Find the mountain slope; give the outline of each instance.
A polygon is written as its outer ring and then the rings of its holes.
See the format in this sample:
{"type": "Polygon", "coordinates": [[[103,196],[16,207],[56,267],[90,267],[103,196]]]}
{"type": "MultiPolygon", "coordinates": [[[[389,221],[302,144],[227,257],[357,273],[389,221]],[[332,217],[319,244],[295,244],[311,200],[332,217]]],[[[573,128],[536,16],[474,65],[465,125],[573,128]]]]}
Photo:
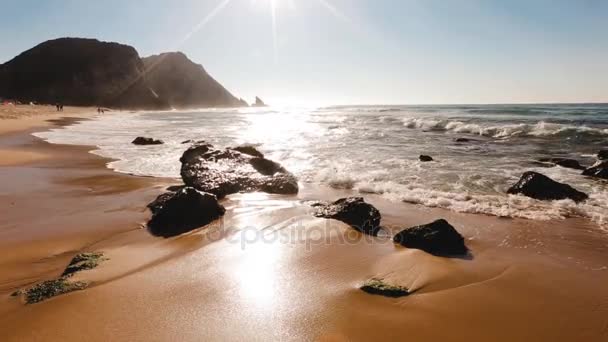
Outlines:
{"type": "Polygon", "coordinates": [[[142,109],[157,109],[207,107],[248,106],[245,102],[236,98],[206,72],[202,66],[194,63],[181,53],[167,53],[142,59],[133,47],[116,43],[103,42],[93,39],[71,38],[62,38],[44,42],[22,53],[8,62],[0,66],[0,98],[16,99],[23,102],[58,103],[81,106],[103,106],[117,108],[142,109]]]}
{"type": "Polygon", "coordinates": [[[143,64],[136,50],[132,47],[116,43],[101,42],[95,39],[61,38],[44,42],[12,59],[0,67],[0,96],[20,100],[25,102],[34,101],[46,103],[63,103],[69,105],[94,105],[136,108],[161,108],[167,106],[165,102],[157,97],[146,84],[143,64]]]}
{"type": "Polygon", "coordinates": [[[202,66],[191,61],[182,52],[172,52],[151,56],[143,59],[147,81],[151,88],[172,107],[210,107],[233,106],[242,106],[246,104],[234,96],[206,72],[202,66]]]}

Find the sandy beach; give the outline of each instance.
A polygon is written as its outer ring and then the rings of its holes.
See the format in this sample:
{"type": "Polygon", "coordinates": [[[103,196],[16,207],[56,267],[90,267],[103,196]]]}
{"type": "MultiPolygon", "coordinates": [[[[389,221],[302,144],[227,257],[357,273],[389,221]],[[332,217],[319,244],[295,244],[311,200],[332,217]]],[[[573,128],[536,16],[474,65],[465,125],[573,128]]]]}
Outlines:
{"type": "Polygon", "coordinates": [[[297,197],[262,194],[235,194],[222,201],[227,210],[225,217],[205,228],[170,239],[155,238],[142,228],[149,215],[144,206],[178,180],[129,176],[105,169],[106,160],[87,152],[93,147],[50,145],[29,133],[87,118],[89,110],[71,109],[62,114],[47,114],[41,113],[22,119],[3,119],[0,146],[2,183],[0,189],[0,333],[4,341],[38,341],[61,340],[115,341],[206,340],[294,340],[349,341],[378,339],[426,341],[572,341],[599,341],[608,339],[607,236],[586,220],[534,221],[465,214],[388,201],[372,194],[365,199],[381,210],[386,231],[378,237],[366,237],[337,221],[313,218],[306,200],[336,199],[352,193],[305,186],[297,197]],[[394,245],[387,237],[405,227],[428,222],[441,217],[448,219],[464,236],[471,253],[465,258],[443,258],[394,245]],[[59,296],[28,306],[9,294],[20,288],[58,276],[76,253],[101,250],[108,259],[97,268],[77,274],[74,278],[90,282],[89,288],[59,296]],[[357,289],[363,282],[377,276],[415,291],[411,296],[395,299],[371,295],[357,289]]]}

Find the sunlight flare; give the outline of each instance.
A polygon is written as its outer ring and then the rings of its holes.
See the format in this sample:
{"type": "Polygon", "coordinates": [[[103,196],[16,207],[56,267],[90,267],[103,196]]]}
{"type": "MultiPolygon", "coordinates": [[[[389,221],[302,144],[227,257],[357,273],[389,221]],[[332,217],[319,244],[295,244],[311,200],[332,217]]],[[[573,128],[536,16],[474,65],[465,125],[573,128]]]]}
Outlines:
{"type": "Polygon", "coordinates": [[[186,42],[195,34],[200,31],[203,27],[215,17],[229,4],[231,0],[221,0],[213,9],[186,34],[176,45],[172,50],[176,50],[180,47],[186,42]]]}

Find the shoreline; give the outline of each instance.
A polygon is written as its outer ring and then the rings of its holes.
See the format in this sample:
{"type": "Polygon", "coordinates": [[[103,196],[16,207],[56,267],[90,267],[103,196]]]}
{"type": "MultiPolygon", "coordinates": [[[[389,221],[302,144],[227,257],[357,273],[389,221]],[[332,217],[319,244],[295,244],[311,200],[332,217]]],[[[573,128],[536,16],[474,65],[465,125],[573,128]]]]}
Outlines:
{"type": "Polygon", "coordinates": [[[132,340],[169,339],[178,335],[182,340],[239,339],[248,338],[298,340],[394,339],[407,337],[416,340],[534,340],[538,341],[599,340],[607,337],[606,319],[608,238],[580,219],[545,222],[458,213],[403,203],[393,203],[372,194],[364,197],[383,213],[383,223],[393,235],[400,229],[444,217],[463,234],[472,253],[471,259],[437,258],[417,250],[401,248],[381,238],[366,239],[339,222],[312,218],[304,201],[336,199],[353,193],[305,186],[299,195],[236,194],[222,201],[227,210],[226,216],[207,227],[170,239],[155,238],[139,227],[148,215],[145,206],[173,180],[125,175],[104,167],[108,160],[90,153],[90,147],[49,144],[29,134],[41,126],[0,134],[0,154],[7,150],[30,154],[0,166],[3,182],[0,191],[0,281],[0,334],[8,340],[132,340]],[[96,269],[77,275],[93,284],[86,290],[65,294],[37,304],[24,305],[8,295],[18,287],[57,276],[76,252],[103,250],[109,259],[96,269]],[[372,277],[381,277],[417,291],[414,295],[396,300],[363,294],[357,287],[372,277]],[[287,236],[300,229],[304,235],[284,242],[268,237],[287,236]],[[235,229],[232,236],[213,235],[215,228],[235,229]],[[244,231],[252,231],[257,239],[241,239],[244,231]]]}

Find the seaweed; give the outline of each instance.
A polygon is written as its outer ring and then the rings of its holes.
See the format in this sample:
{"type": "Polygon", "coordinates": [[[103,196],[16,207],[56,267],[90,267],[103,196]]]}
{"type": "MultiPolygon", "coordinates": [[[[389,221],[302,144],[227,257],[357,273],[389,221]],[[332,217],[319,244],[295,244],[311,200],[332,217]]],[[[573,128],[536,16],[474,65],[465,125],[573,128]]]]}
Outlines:
{"type": "Polygon", "coordinates": [[[393,285],[387,283],[382,279],[376,278],[372,278],[363,285],[360,289],[367,293],[389,297],[396,298],[406,296],[410,294],[409,290],[406,288],[401,286],[393,285]]]}
{"type": "Polygon", "coordinates": [[[52,297],[71,292],[85,289],[88,285],[88,283],[80,281],[75,282],[71,282],[65,277],[52,280],[48,280],[38,284],[31,288],[21,292],[24,294],[26,303],[29,304],[37,303],[52,297]]]}
{"type": "Polygon", "coordinates": [[[88,287],[89,283],[81,281],[70,281],[69,279],[78,272],[92,269],[98,266],[101,261],[107,260],[101,252],[91,252],[87,253],[81,253],[75,256],[70,262],[60,277],[56,279],[48,280],[44,281],[26,289],[20,289],[12,293],[11,296],[16,297],[23,296],[26,304],[34,304],[59,295],[75,291],[82,290],[88,287]]]}
{"type": "Polygon", "coordinates": [[[85,270],[89,270],[94,268],[98,266],[101,261],[106,260],[101,252],[93,252],[89,253],[83,253],[79,254],[74,257],[66,268],[61,277],[70,276],[77,272],[85,270]]]}

